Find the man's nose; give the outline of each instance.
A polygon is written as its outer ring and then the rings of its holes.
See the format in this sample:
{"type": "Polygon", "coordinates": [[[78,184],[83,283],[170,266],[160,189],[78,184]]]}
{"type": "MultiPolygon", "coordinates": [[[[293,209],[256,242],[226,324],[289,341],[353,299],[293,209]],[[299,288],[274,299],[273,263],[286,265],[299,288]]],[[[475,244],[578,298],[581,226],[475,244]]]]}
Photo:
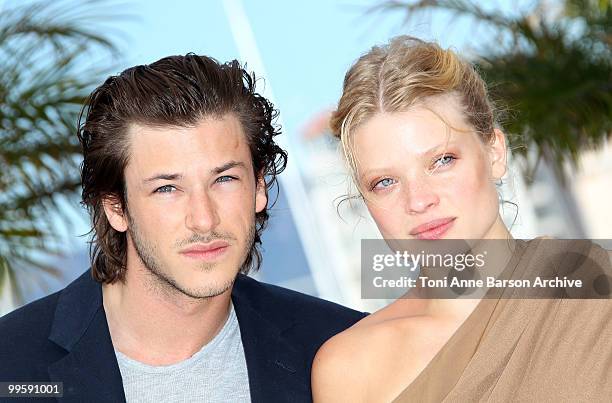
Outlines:
{"type": "Polygon", "coordinates": [[[214,202],[206,192],[198,192],[190,195],[188,205],[188,211],[186,217],[186,227],[196,233],[205,234],[213,230],[219,223],[219,218],[216,206],[214,202]]]}

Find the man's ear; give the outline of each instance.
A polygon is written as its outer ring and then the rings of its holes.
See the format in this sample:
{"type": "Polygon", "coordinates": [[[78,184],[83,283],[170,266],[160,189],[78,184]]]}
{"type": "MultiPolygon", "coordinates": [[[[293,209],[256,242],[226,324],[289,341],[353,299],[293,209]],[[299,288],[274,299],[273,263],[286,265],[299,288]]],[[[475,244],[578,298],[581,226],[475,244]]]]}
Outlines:
{"type": "Polygon", "coordinates": [[[108,195],[103,197],[102,202],[105,214],[110,224],[115,230],[119,232],[123,232],[127,231],[128,225],[127,218],[122,208],[122,204],[117,196],[113,195],[108,195]]]}
{"type": "Polygon", "coordinates": [[[505,134],[499,129],[495,128],[494,133],[493,142],[489,146],[491,169],[492,177],[496,180],[501,179],[505,174],[507,170],[507,151],[505,134]]]}
{"type": "Polygon", "coordinates": [[[263,175],[258,175],[256,182],[255,208],[256,213],[263,211],[267,206],[268,199],[267,194],[267,190],[265,180],[263,175]]]}

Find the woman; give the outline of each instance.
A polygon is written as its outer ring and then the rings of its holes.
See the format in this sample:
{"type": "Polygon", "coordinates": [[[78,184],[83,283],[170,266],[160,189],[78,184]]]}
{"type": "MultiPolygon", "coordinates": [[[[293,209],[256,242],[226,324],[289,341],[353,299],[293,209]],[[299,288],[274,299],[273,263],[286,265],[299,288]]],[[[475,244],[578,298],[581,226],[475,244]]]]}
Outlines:
{"type": "MultiPolygon", "coordinates": [[[[340,140],[355,182],[384,239],[502,239],[509,245],[503,273],[522,278],[533,277],[553,255],[567,257],[566,244],[542,247],[544,240],[513,241],[499,213],[499,201],[495,184],[506,172],[506,146],[504,133],[496,126],[493,108],[483,81],[471,65],[438,45],[400,36],[383,47],[375,47],[357,61],[346,74],[343,93],[332,119],[332,130],[340,140]]],[[[317,402],[459,401],[609,401],[612,391],[612,305],[610,299],[522,299],[506,288],[494,299],[458,299],[401,298],[326,342],[317,353],[312,372],[313,399],[317,402]]],[[[609,253],[592,243],[580,244],[582,256],[610,275],[609,253]]],[[[555,271],[564,263],[583,277],[587,271],[583,263],[564,258],[556,260],[555,271]]]]}

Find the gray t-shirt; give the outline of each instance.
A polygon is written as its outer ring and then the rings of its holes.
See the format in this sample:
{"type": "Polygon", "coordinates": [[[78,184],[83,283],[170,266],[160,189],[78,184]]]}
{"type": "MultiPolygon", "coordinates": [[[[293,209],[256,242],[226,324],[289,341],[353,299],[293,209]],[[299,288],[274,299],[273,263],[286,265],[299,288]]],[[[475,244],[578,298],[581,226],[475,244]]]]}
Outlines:
{"type": "Polygon", "coordinates": [[[115,350],[123,382],[127,403],[157,402],[250,402],[250,394],[246,362],[237,318],[232,304],[229,316],[221,331],[209,343],[187,360],[167,366],[150,366],[134,360],[115,350]]]}

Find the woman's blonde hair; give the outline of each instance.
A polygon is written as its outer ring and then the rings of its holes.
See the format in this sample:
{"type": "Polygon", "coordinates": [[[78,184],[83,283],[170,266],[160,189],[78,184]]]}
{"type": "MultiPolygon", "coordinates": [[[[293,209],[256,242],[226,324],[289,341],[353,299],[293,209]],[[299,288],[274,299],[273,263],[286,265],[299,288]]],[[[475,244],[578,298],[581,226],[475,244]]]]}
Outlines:
{"type": "Polygon", "coordinates": [[[485,144],[492,142],[495,124],[494,108],[488,96],[486,85],[471,63],[463,60],[451,50],[442,49],[438,44],[407,36],[401,36],[392,39],[388,44],[374,47],[355,62],[345,76],[342,95],[336,111],[332,114],[330,126],[335,137],[340,138],[345,156],[353,175],[356,173],[356,162],[353,150],[351,133],[360,125],[377,113],[405,111],[414,106],[424,103],[429,97],[448,94],[455,95],[463,110],[466,119],[485,144]]]}

